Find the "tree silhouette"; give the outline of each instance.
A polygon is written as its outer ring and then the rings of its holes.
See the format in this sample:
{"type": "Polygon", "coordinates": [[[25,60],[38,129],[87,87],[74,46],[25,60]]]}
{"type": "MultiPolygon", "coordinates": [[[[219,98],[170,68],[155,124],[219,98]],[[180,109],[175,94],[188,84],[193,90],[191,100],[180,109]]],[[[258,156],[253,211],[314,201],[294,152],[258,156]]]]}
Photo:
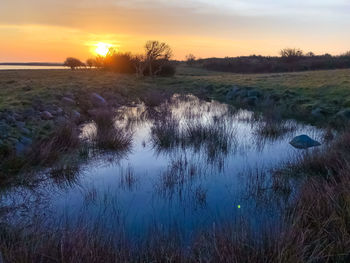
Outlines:
{"type": "Polygon", "coordinates": [[[291,48],[285,48],[287,49],[282,49],[280,52],[282,58],[287,62],[293,62],[297,60],[302,57],[303,57],[303,51],[299,49],[291,48]]]}
{"type": "Polygon", "coordinates": [[[65,61],[63,65],[69,67],[73,70],[78,67],[81,67],[86,65],[78,59],[73,57],[68,57],[65,61]]]}
{"type": "Polygon", "coordinates": [[[162,42],[162,43],[158,41],[149,41],[145,44],[146,62],[147,66],[149,75],[152,76],[156,75],[162,68],[166,61],[167,62],[172,56],[172,51],[168,44],[162,42]],[[157,60],[158,64],[157,69],[153,66],[157,60]]]}
{"type": "Polygon", "coordinates": [[[186,57],[186,63],[189,65],[193,65],[196,59],[196,57],[192,54],[188,54],[186,57]]]}
{"type": "Polygon", "coordinates": [[[91,58],[90,58],[86,60],[86,65],[91,69],[95,64],[95,60],[91,58]]]}

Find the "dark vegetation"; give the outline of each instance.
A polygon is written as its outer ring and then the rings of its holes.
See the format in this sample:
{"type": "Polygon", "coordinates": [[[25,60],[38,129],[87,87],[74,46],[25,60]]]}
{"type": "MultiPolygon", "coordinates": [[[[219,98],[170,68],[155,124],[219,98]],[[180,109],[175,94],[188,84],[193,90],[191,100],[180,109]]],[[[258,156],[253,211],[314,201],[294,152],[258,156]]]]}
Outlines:
{"type": "Polygon", "coordinates": [[[16,152],[16,149],[8,147],[7,153],[3,153],[1,164],[0,177],[1,185],[12,184],[13,182],[18,183],[15,176],[21,172],[24,172],[30,170],[36,166],[44,166],[51,165],[57,161],[66,154],[79,148],[80,144],[78,128],[73,122],[67,122],[61,124],[46,137],[38,138],[29,146],[20,153],[16,152]]]}
{"type": "Polygon", "coordinates": [[[211,58],[194,60],[194,56],[189,56],[187,59],[187,64],[194,66],[198,66],[210,70],[238,73],[267,73],[290,72],[301,71],[316,70],[339,69],[350,68],[350,56],[348,52],[338,56],[333,56],[329,54],[320,55],[316,55],[311,52],[304,54],[303,51],[296,49],[282,49],[280,57],[269,57],[253,55],[254,56],[238,57],[232,58],[228,57],[224,58],[211,58]]]}
{"type": "Polygon", "coordinates": [[[144,47],[145,53],[141,55],[135,55],[128,52],[118,52],[113,48],[111,48],[106,56],[98,56],[95,58],[88,59],[84,65],[80,60],[73,58],[68,58],[64,64],[72,69],[88,66],[90,68],[94,67],[114,72],[128,74],[136,74],[139,76],[162,76],[167,77],[174,76],[176,72],[176,68],[174,62],[171,62],[172,52],[171,48],[165,43],[157,41],[148,41],[144,47]]]}
{"type": "Polygon", "coordinates": [[[78,59],[73,57],[68,57],[63,64],[65,66],[69,67],[73,70],[77,68],[84,67],[85,67],[85,64],[78,59]]]}
{"type": "Polygon", "coordinates": [[[116,126],[115,121],[115,113],[113,109],[109,108],[105,109],[102,109],[95,111],[92,118],[96,126],[96,133],[92,139],[96,144],[98,148],[108,150],[118,150],[123,151],[127,150],[131,143],[132,135],[128,133],[119,127],[116,126]]]}

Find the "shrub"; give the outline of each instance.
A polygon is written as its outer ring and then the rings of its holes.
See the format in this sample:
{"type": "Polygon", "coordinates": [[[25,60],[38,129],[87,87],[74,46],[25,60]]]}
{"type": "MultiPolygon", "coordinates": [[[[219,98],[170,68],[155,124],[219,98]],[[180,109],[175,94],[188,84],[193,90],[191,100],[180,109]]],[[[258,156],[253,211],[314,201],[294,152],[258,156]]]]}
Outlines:
{"type": "Polygon", "coordinates": [[[83,67],[86,65],[78,59],[73,57],[68,57],[65,61],[63,65],[69,67],[73,70],[79,67],[83,67]]]}
{"type": "Polygon", "coordinates": [[[89,66],[87,67],[92,68],[94,65],[95,67],[96,62],[95,64],[95,59],[90,58],[86,60],[86,66],[89,66]]]}
{"type": "Polygon", "coordinates": [[[196,63],[206,69],[211,70],[238,73],[263,73],[286,72],[328,69],[339,69],[350,68],[350,56],[343,55],[339,56],[332,56],[328,54],[322,55],[314,55],[310,52],[305,56],[301,56],[301,54],[296,51],[291,51],[286,53],[283,57],[270,57],[256,56],[228,58],[212,58],[197,60],[196,63]]]}
{"type": "Polygon", "coordinates": [[[186,63],[191,66],[195,64],[194,63],[196,62],[196,57],[192,54],[188,54],[186,57],[186,63]]]}
{"type": "Polygon", "coordinates": [[[164,77],[169,77],[174,76],[176,72],[176,68],[175,65],[173,65],[169,63],[170,64],[167,64],[161,67],[160,71],[159,71],[158,75],[164,77]]]}
{"type": "Polygon", "coordinates": [[[36,164],[47,164],[57,160],[61,154],[66,153],[73,149],[78,147],[80,142],[79,138],[79,134],[76,125],[72,123],[64,123],[56,129],[56,131],[49,137],[38,141],[33,145],[32,150],[29,157],[31,163],[36,164]]]}
{"type": "Polygon", "coordinates": [[[113,50],[110,50],[110,51],[106,56],[103,61],[103,64],[104,68],[115,72],[122,73],[127,73],[131,74],[132,73],[136,73],[136,70],[134,64],[133,59],[130,53],[117,53],[113,50]]]}

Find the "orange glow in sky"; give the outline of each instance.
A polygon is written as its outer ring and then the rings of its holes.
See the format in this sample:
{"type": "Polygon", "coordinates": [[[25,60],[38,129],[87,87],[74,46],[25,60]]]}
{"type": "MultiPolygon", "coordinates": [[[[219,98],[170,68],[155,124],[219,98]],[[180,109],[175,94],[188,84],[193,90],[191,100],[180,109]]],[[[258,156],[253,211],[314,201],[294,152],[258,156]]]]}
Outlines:
{"type": "Polygon", "coordinates": [[[27,62],[31,61],[44,62],[61,62],[71,55],[82,60],[99,55],[105,55],[111,46],[122,52],[142,53],[146,40],[157,40],[168,43],[172,47],[175,59],[184,59],[187,54],[192,53],[198,58],[254,55],[278,55],[282,48],[299,48],[306,52],[312,51],[316,54],[340,54],[349,50],[350,36],[348,32],[350,25],[350,0],[285,0],[281,1],[267,0],[174,0],[170,1],[160,0],[78,0],[74,1],[62,0],[0,0],[0,62],[27,62]]]}

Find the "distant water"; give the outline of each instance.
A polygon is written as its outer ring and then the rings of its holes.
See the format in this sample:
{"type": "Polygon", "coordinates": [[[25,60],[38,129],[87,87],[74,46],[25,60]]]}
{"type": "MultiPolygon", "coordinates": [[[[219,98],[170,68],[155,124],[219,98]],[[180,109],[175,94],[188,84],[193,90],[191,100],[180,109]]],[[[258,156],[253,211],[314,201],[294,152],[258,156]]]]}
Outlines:
{"type": "Polygon", "coordinates": [[[0,70],[30,70],[47,69],[68,69],[67,67],[61,66],[42,66],[24,65],[0,65],[0,70]]]}

